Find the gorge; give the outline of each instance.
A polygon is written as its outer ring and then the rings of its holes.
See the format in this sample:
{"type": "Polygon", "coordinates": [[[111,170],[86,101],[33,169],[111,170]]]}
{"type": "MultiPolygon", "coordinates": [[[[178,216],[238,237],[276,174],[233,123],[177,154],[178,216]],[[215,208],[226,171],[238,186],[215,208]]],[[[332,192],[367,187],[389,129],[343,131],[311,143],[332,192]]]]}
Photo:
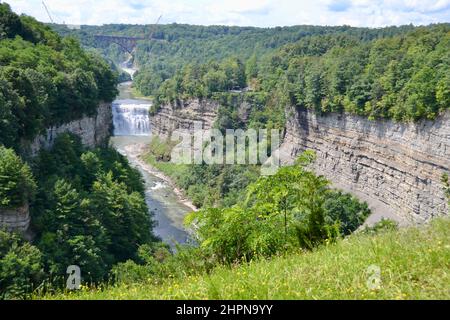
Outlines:
{"type": "MultiPolygon", "coordinates": [[[[306,25],[271,27],[210,26],[173,23],[148,25],[115,23],[112,13],[103,11],[107,24],[73,26],[68,24],[42,23],[0,3],[0,299],[190,299],[432,299],[449,297],[450,181],[450,24],[445,22],[422,26],[367,27],[306,25]]],[[[113,9],[117,16],[133,20],[151,10],[128,17],[125,5],[113,9]]],[[[95,4],[83,4],[85,10],[95,4]]]]}
{"type": "MultiPolygon", "coordinates": [[[[372,224],[383,217],[396,220],[403,225],[427,221],[433,217],[446,215],[449,209],[441,180],[443,174],[448,173],[450,169],[450,112],[444,113],[435,120],[422,120],[416,123],[399,123],[389,120],[368,120],[364,117],[342,114],[319,115],[311,111],[289,107],[285,109],[287,119],[284,138],[280,150],[282,163],[289,164],[304,150],[315,150],[317,157],[314,167],[317,174],[322,174],[332,181],[335,187],[352,193],[369,204],[374,214],[367,221],[372,224]]],[[[205,129],[211,128],[217,116],[219,105],[216,101],[192,99],[176,104],[164,104],[150,120],[154,133],[166,138],[177,128],[193,130],[195,121],[200,121],[205,129]]],[[[241,103],[235,109],[244,109],[249,107],[241,103]]]]}
{"type": "MultiPolygon", "coordinates": [[[[114,135],[110,140],[111,145],[128,158],[131,164],[139,170],[143,177],[145,185],[145,197],[149,210],[153,212],[154,218],[157,223],[154,229],[155,234],[159,236],[164,241],[172,246],[176,243],[185,243],[188,239],[188,235],[183,226],[183,219],[186,213],[192,210],[180,197],[173,189],[173,185],[148,167],[140,158],[146,147],[150,142],[152,137],[153,129],[150,124],[150,120],[149,109],[152,103],[147,100],[134,98],[130,92],[131,82],[127,82],[119,85],[119,96],[112,104],[114,135]]],[[[134,73],[134,69],[125,69],[126,72],[134,73]]]]}

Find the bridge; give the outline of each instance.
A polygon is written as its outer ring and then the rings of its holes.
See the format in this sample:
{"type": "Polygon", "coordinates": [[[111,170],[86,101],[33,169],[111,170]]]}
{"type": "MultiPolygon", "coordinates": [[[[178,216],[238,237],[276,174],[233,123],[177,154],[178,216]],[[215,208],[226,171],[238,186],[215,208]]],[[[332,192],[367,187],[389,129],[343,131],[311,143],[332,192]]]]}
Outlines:
{"type": "Polygon", "coordinates": [[[132,54],[134,50],[137,45],[137,42],[143,40],[147,40],[147,38],[139,37],[118,36],[104,35],[95,35],[94,37],[97,44],[102,45],[108,45],[112,43],[114,43],[118,45],[124,50],[130,54],[132,54]]]}
{"type": "Polygon", "coordinates": [[[118,45],[127,52],[131,55],[133,55],[135,49],[138,41],[145,40],[150,40],[167,41],[164,39],[158,39],[152,38],[156,27],[160,21],[163,15],[160,15],[157,20],[155,24],[150,26],[151,28],[148,38],[138,37],[119,36],[109,35],[96,35],[94,36],[96,43],[102,45],[102,44],[107,45],[114,43],[118,45]]]}

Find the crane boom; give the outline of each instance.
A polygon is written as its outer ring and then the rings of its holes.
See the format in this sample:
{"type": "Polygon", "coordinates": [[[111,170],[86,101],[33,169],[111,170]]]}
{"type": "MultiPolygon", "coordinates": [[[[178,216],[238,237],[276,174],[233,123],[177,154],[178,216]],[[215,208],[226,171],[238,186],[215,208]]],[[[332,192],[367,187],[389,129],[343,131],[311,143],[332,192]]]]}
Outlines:
{"type": "Polygon", "coordinates": [[[54,24],[54,21],[44,1],[42,1],[43,7],[44,5],[45,10],[47,13],[52,24],[53,22],[54,24]]]}
{"type": "Polygon", "coordinates": [[[162,15],[160,15],[157,20],[152,29],[151,28],[151,32],[149,36],[149,39],[150,41],[153,37],[154,32],[155,32],[156,27],[160,21],[162,17],[162,15]]]}

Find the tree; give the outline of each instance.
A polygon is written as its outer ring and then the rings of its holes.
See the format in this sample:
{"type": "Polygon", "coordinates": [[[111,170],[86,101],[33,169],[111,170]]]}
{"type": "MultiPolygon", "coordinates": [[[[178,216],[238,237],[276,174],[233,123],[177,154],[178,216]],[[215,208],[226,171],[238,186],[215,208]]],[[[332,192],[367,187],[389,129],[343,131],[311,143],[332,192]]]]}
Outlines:
{"type": "Polygon", "coordinates": [[[105,275],[106,271],[105,266],[109,257],[106,248],[108,240],[105,235],[105,231],[96,217],[94,213],[89,210],[89,201],[83,200],[78,192],[69,183],[61,179],[56,181],[51,195],[49,201],[50,203],[45,213],[37,222],[43,232],[39,242],[39,246],[46,255],[46,262],[50,274],[55,275],[63,275],[68,265],[78,265],[82,269],[85,276],[85,280],[94,281],[102,279],[105,275]]]}
{"type": "Polygon", "coordinates": [[[16,93],[13,89],[11,83],[0,74],[0,133],[1,131],[0,139],[0,143],[8,147],[15,147],[18,135],[19,126],[19,122],[14,112],[15,108],[21,108],[22,102],[16,93]]]}
{"type": "Polygon", "coordinates": [[[148,209],[142,195],[136,192],[127,193],[127,189],[124,183],[119,183],[113,180],[112,172],[100,175],[94,183],[92,189],[90,211],[96,213],[103,226],[105,226],[108,238],[111,239],[107,250],[112,254],[116,261],[123,261],[137,257],[136,253],[139,246],[152,240],[152,223],[148,214],[148,209]]]}
{"type": "Polygon", "coordinates": [[[201,248],[206,254],[216,258],[221,263],[232,263],[243,260],[247,261],[260,256],[267,257],[289,249],[300,247],[310,249],[328,240],[332,240],[339,235],[337,220],[325,221],[325,202],[329,195],[328,182],[324,177],[316,175],[306,168],[314,159],[315,155],[311,152],[305,152],[298,160],[296,165],[280,168],[275,175],[262,177],[247,187],[247,199],[229,208],[205,208],[190,214],[186,217],[185,223],[193,229],[201,248]]]}
{"type": "Polygon", "coordinates": [[[24,205],[35,195],[36,185],[29,166],[22,161],[20,157],[17,156],[13,150],[0,146],[0,208],[15,208],[24,205]]]}
{"type": "Polygon", "coordinates": [[[339,222],[340,235],[349,235],[361,225],[362,225],[370,213],[367,203],[362,203],[350,194],[346,194],[340,191],[332,191],[334,192],[329,192],[324,204],[325,213],[324,214],[326,223],[330,225],[339,222]]]}
{"type": "Polygon", "coordinates": [[[257,58],[255,54],[253,54],[247,61],[245,65],[245,71],[247,78],[247,82],[251,82],[250,81],[258,76],[258,71],[257,58]]]}

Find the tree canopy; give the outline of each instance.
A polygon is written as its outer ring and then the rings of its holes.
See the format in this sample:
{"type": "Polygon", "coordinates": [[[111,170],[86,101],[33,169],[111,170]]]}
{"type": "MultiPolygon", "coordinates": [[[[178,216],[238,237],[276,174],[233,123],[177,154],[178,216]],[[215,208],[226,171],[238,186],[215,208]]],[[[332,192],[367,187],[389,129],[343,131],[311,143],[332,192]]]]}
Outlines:
{"type": "Polygon", "coordinates": [[[62,123],[79,118],[86,114],[95,114],[99,101],[112,101],[117,93],[116,85],[117,76],[106,62],[96,54],[83,50],[77,40],[73,38],[62,38],[48,27],[31,17],[25,16],[18,16],[10,10],[9,5],[2,3],[0,7],[0,127],[1,133],[0,138],[0,143],[8,147],[17,147],[20,139],[30,139],[49,126],[62,123]]]}

